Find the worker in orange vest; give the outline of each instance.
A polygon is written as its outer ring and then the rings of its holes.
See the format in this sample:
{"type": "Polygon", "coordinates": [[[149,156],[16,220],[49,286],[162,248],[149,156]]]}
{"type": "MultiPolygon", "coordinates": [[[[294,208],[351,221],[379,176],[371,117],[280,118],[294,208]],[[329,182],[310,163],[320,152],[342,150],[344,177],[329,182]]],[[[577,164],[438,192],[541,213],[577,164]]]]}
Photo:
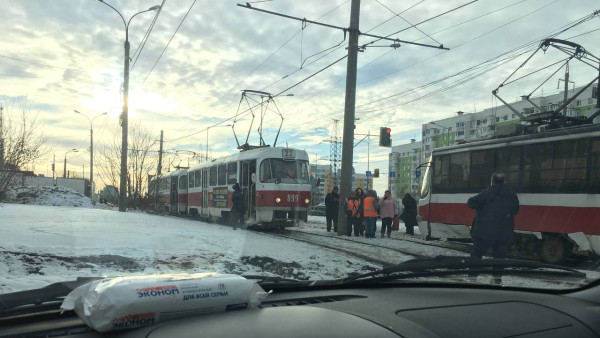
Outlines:
{"type": "Polygon", "coordinates": [[[346,200],[346,206],[347,228],[347,236],[351,236],[352,232],[352,228],[354,227],[354,236],[359,238],[360,232],[362,214],[363,210],[362,200],[358,198],[355,191],[351,191],[349,196],[346,200]]]}
{"type": "Polygon", "coordinates": [[[365,221],[365,238],[375,238],[376,228],[376,222],[378,215],[379,205],[376,193],[374,190],[369,190],[366,197],[363,202],[363,213],[365,221]]]}

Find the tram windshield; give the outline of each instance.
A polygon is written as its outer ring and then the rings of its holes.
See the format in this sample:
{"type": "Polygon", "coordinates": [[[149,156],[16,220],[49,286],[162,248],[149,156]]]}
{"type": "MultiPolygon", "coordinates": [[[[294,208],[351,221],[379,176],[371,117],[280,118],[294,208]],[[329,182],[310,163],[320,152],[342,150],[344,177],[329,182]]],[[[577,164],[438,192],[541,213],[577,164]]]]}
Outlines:
{"type": "Polygon", "coordinates": [[[310,183],[308,171],[308,162],[303,160],[288,161],[276,158],[264,159],[260,166],[260,180],[264,183],[277,183],[306,184],[310,183]]]}

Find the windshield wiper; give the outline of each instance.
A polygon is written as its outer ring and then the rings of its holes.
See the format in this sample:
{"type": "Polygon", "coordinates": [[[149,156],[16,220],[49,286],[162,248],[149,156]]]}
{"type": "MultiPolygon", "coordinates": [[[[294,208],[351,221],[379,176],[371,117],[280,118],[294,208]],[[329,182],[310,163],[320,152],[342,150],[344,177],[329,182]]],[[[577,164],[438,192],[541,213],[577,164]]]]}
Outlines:
{"type": "Polygon", "coordinates": [[[461,274],[467,274],[470,276],[475,276],[484,274],[501,275],[525,275],[538,274],[556,277],[564,277],[584,279],[588,275],[577,270],[564,267],[539,262],[513,259],[479,259],[467,257],[445,256],[437,256],[439,257],[428,259],[415,259],[367,273],[351,275],[337,281],[342,284],[348,284],[356,282],[371,281],[382,281],[426,277],[436,277],[461,274]]]}
{"type": "Polygon", "coordinates": [[[74,289],[82,285],[95,280],[102,279],[102,277],[79,277],[74,281],[67,281],[50,284],[42,288],[9,293],[0,295],[0,315],[14,308],[26,305],[40,305],[47,302],[58,301],[62,301],[63,298],[74,289]]]}
{"type": "Polygon", "coordinates": [[[256,280],[259,285],[264,289],[268,288],[289,287],[300,287],[313,286],[323,281],[307,280],[300,280],[294,279],[275,276],[253,275],[240,275],[243,277],[250,280],[256,280]]]}

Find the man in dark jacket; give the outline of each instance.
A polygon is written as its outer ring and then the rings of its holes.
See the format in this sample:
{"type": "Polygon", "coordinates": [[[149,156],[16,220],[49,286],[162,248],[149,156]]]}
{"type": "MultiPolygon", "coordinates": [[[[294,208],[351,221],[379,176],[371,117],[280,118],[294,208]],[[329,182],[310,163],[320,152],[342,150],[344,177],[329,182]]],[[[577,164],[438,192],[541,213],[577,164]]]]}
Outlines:
{"type": "Polygon", "coordinates": [[[230,222],[234,230],[236,230],[237,226],[243,224],[245,211],[244,200],[243,194],[240,187],[238,183],[233,184],[233,191],[231,199],[232,203],[232,207],[230,213],[230,222]]]}
{"type": "Polygon", "coordinates": [[[491,181],[491,186],[475,196],[470,198],[467,203],[468,207],[477,210],[471,231],[474,244],[472,250],[471,257],[481,258],[491,246],[493,258],[506,258],[509,247],[513,239],[514,227],[514,216],[519,212],[519,201],[517,196],[508,186],[504,185],[504,173],[496,173],[492,174],[491,181]]]}
{"type": "Polygon", "coordinates": [[[402,203],[404,207],[401,217],[405,224],[406,230],[406,234],[410,235],[414,235],[414,227],[417,226],[418,228],[418,223],[417,219],[418,211],[417,203],[410,193],[406,192],[402,199],[402,203]]]}
{"type": "Polygon", "coordinates": [[[326,212],[326,216],[327,232],[331,231],[331,226],[333,221],[334,232],[337,232],[338,219],[339,201],[339,188],[336,186],[334,186],[333,190],[327,194],[325,200],[326,212]]]}

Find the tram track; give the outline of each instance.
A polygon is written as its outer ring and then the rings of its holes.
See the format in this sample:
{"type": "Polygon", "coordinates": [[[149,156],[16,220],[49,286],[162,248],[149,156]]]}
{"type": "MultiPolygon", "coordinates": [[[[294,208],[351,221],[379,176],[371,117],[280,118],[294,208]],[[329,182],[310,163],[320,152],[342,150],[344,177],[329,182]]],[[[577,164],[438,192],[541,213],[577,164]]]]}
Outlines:
{"type": "Polygon", "coordinates": [[[457,251],[469,254],[471,249],[470,245],[457,243],[453,243],[449,245],[445,245],[409,238],[400,237],[400,238],[395,237],[389,238],[379,238],[367,239],[363,237],[333,236],[325,234],[321,234],[299,230],[286,230],[278,230],[278,232],[286,234],[301,234],[295,236],[315,236],[327,238],[334,238],[339,240],[367,245],[400,252],[404,254],[410,255],[416,258],[431,258],[440,254],[444,254],[444,250],[457,251]],[[403,245],[407,244],[401,242],[408,242],[420,246],[425,246],[442,249],[442,250],[433,250],[434,254],[423,254],[422,251],[415,248],[406,247],[402,248],[398,248],[397,245],[403,245]]]}
{"type": "Polygon", "coordinates": [[[366,261],[384,266],[394,265],[408,260],[418,258],[422,259],[435,257],[438,254],[428,255],[424,254],[413,249],[400,247],[403,241],[395,239],[384,239],[387,243],[376,243],[377,239],[370,240],[356,240],[342,236],[330,236],[299,231],[289,230],[280,230],[270,231],[261,233],[275,237],[283,238],[307,243],[346,253],[353,256],[358,257],[366,261]],[[344,243],[343,247],[338,244],[344,243]]]}

